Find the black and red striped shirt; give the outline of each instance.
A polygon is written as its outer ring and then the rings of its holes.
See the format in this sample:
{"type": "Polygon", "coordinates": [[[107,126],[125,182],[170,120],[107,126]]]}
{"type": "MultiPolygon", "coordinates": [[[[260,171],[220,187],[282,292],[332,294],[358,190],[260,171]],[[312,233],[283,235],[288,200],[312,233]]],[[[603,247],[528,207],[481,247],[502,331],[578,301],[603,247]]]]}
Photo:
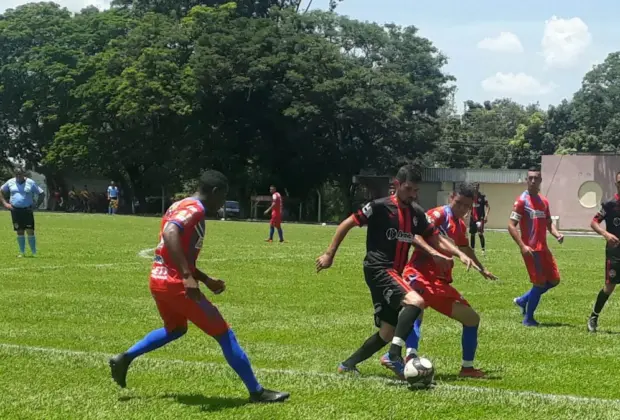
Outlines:
{"type": "MultiPolygon", "coordinates": [[[[599,210],[594,217],[593,220],[600,224],[600,223],[605,222],[607,232],[608,232],[617,237],[620,238],[620,195],[616,194],[612,199],[602,202],[599,210]]],[[[607,254],[612,253],[615,255],[620,256],[620,247],[611,247],[608,242],[607,247],[607,254]]]]}
{"type": "Polygon", "coordinates": [[[364,262],[365,267],[379,269],[394,269],[401,274],[408,260],[408,256],[415,234],[424,237],[428,237],[438,233],[435,228],[429,221],[423,209],[417,203],[404,207],[399,207],[396,195],[375,200],[367,204],[352,216],[359,226],[368,226],[366,245],[367,253],[364,262]]]}

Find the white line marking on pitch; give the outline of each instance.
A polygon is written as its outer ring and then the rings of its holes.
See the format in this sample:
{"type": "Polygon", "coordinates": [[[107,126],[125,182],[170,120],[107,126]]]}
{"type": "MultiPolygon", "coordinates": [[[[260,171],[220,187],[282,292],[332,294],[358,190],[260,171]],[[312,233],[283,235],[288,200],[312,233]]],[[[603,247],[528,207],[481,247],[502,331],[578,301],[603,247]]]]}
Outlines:
{"type": "MultiPolygon", "coordinates": [[[[557,394],[540,393],[535,391],[522,391],[497,388],[475,386],[455,385],[440,383],[436,387],[442,389],[484,394],[506,395],[519,398],[523,397],[534,398],[558,403],[562,402],[566,403],[589,404],[620,405],[620,400],[557,394]]],[[[402,382],[394,379],[373,376],[367,377],[354,377],[347,375],[323,372],[286,369],[255,368],[256,373],[261,373],[322,378],[338,380],[368,381],[373,382],[395,384],[403,384],[402,382]]],[[[92,352],[12,344],[0,343],[0,349],[33,353],[57,354],[66,356],[108,358],[114,355],[101,352],[92,352]]],[[[146,357],[140,359],[154,364],[173,365],[182,365],[203,366],[220,369],[228,366],[221,363],[192,361],[176,359],[158,359],[146,357]]]]}

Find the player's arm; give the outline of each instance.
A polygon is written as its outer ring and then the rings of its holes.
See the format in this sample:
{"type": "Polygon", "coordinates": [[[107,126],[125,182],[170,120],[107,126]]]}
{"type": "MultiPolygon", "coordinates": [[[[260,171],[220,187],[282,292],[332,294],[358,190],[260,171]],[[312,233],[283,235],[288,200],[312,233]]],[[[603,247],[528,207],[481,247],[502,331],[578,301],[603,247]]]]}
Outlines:
{"type": "Polygon", "coordinates": [[[276,205],[276,201],[272,199],[272,203],[271,204],[267,209],[268,210],[265,210],[264,214],[267,214],[272,211],[272,210],[275,206],[276,205]]]}
{"type": "Polygon", "coordinates": [[[466,265],[468,269],[473,265],[475,269],[481,270],[482,266],[477,261],[470,257],[467,253],[463,252],[461,248],[455,245],[455,243],[449,238],[443,235],[438,235],[438,240],[441,251],[457,257],[466,265]]]}
{"type": "Polygon", "coordinates": [[[483,220],[484,220],[486,224],[487,219],[488,220],[491,208],[489,203],[488,200],[485,200],[485,212],[483,220]]]}
{"type": "Polygon", "coordinates": [[[338,227],[327,250],[316,261],[316,266],[317,272],[330,267],[338,249],[350,230],[356,226],[362,226],[357,215],[352,215],[342,222],[338,227]]]}
{"type": "Polygon", "coordinates": [[[547,204],[547,207],[545,211],[546,212],[547,228],[547,229],[551,234],[553,236],[558,240],[558,242],[562,243],[563,241],[564,236],[558,231],[555,225],[552,220],[549,207],[547,204]]]}
{"type": "Polygon", "coordinates": [[[212,278],[202,271],[196,268],[194,272],[194,278],[207,286],[214,294],[218,294],[222,293],[225,289],[225,285],[224,281],[217,279],[212,278]]]}
{"type": "Polygon", "coordinates": [[[590,226],[592,230],[607,240],[609,244],[615,247],[620,245],[620,240],[614,235],[610,233],[601,226],[601,224],[605,219],[606,214],[605,205],[601,203],[601,208],[593,218],[591,222],[590,226]]]}
{"type": "Polygon", "coordinates": [[[165,225],[162,236],[166,247],[174,264],[183,280],[187,296],[191,299],[196,301],[200,301],[200,294],[198,282],[195,278],[182,246],[181,234],[185,226],[178,221],[173,220],[165,225]]]}
{"type": "Polygon", "coordinates": [[[518,245],[520,249],[523,254],[532,254],[532,249],[525,245],[522,239],[518,230],[518,225],[522,218],[524,214],[524,202],[521,200],[517,200],[514,205],[509,219],[508,230],[514,242],[518,245]]]}
{"type": "Polygon", "coordinates": [[[37,201],[35,205],[35,208],[39,208],[42,203],[43,202],[45,197],[44,195],[45,191],[37,184],[35,182],[33,186],[37,192],[37,201]]]}
{"type": "Polygon", "coordinates": [[[5,200],[4,194],[9,195],[10,193],[9,183],[7,181],[6,183],[1,186],[3,187],[0,187],[0,204],[7,209],[11,211],[12,207],[10,203],[5,200]]]}

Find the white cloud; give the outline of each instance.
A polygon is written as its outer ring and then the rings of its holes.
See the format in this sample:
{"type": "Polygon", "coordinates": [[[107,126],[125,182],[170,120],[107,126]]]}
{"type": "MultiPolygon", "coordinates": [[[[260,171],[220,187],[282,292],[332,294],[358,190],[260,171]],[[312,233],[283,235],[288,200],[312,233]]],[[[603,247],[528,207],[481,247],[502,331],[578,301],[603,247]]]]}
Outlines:
{"type": "MultiPolygon", "coordinates": [[[[73,12],[78,12],[82,9],[90,5],[94,5],[100,9],[105,9],[109,7],[111,0],[54,0],[54,2],[58,4],[62,7],[66,7],[68,9],[73,12]]],[[[0,13],[3,13],[6,9],[11,8],[15,8],[20,5],[21,5],[36,1],[34,0],[0,0],[0,13]]]]}
{"type": "Polygon", "coordinates": [[[554,16],[551,19],[546,21],[541,45],[543,50],[542,54],[548,67],[567,68],[574,65],[592,42],[592,37],[587,25],[580,18],[576,17],[569,19],[561,19],[554,16]]]}
{"type": "Polygon", "coordinates": [[[494,38],[487,37],[482,40],[477,44],[478,48],[496,52],[516,53],[520,53],[524,50],[522,45],[518,37],[514,34],[510,32],[501,32],[498,36],[494,38]]]}
{"type": "Polygon", "coordinates": [[[552,83],[543,84],[535,78],[524,73],[505,73],[499,72],[485,79],[481,82],[481,86],[486,91],[492,93],[519,96],[526,96],[543,95],[552,91],[556,86],[552,83]]]}

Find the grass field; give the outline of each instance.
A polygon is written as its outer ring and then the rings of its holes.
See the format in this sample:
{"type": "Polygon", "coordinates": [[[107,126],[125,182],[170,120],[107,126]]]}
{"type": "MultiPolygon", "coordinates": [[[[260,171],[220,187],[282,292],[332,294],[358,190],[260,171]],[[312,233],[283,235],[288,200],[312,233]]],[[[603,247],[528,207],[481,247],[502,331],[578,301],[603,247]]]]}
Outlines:
{"type": "Polygon", "coordinates": [[[332,270],[315,275],[314,258],[326,247],[335,228],[285,224],[286,244],[264,244],[267,224],[224,222],[207,222],[207,239],[198,264],[207,272],[228,281],[226,293],[211,297],[234,328],[265,386],[290,391],[293,397],[283,405],[249,406],[245,389],[226,364],[216,343],[192,326],[185,337],[136,361],[129,372],[127,390],[119,390],[109,377],[108,356],[126,349],[152,329],[162,326],[148,290],[149,261],[138,254],[156,245],[159,219],[96,215],[37,214],[39,256],[18,260],[8,212],[0,212],[0,419],[173,419],[196,418],[223,419],[526,419],[614,419],[620,411],[620,318],[618,300],[612,297],[602,315],[598,335],[587,334],[585,323],[603,279],[603,242],[593,238],[566,238],[565,245],[552,244],[563,278],[560,286],[543,297],[537,319],[546,325],[537,329],[525,329],[511,300],[529,286],[518,251],[506,234],[489,233],[486,264],[502,280],[494,284],[457,268],[456,285],[482,316],[477,365],[491,373],[491,380],[461,380],[456,377],[461,357],[459,325],[431,311],[426,313],[421,350],[435,362],[438,385],[434,390],[413,392],[393,380],[375,357],[361,365],[362,378],[339,377],[335,366],[374,332],[370,298],[361,273],[365,230],[355,229],[342,247],[332,270]]]}

